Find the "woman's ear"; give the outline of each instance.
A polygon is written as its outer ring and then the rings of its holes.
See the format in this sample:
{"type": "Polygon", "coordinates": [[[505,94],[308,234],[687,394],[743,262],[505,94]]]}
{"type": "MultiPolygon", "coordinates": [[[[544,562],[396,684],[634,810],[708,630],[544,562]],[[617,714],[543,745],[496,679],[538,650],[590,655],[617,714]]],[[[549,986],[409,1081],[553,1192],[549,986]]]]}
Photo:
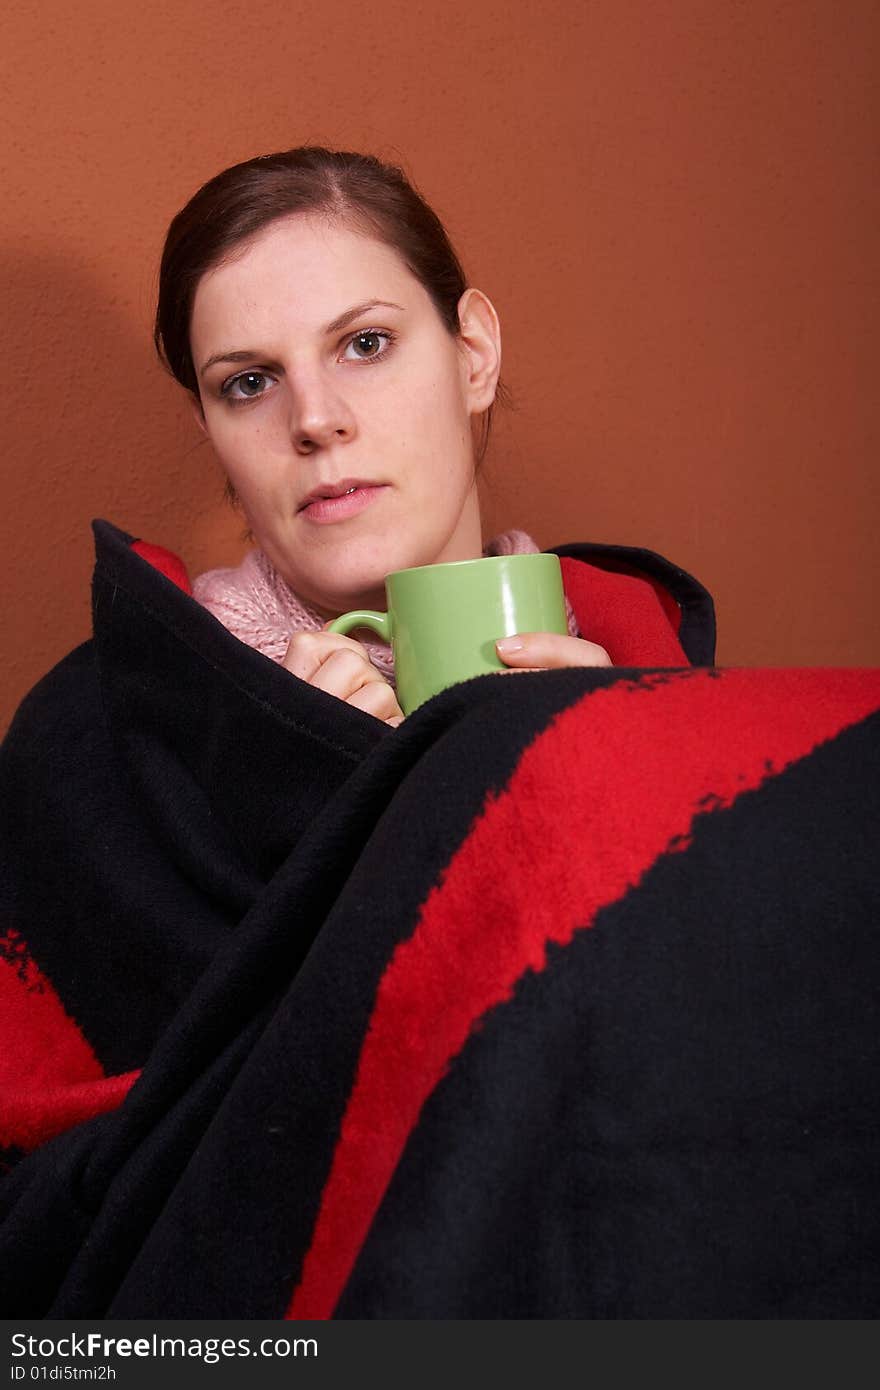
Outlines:
{"type": "Polygon", "coordinates": [[[458,312],[460,328],[459,345],[462,357],[465,389],[469,412],[474,416],[487,410],[494,400],[501,366],[501,336],[499,319],[494,307],[486,295],[474,287],[469,287],[459,299],[458,312]]]}

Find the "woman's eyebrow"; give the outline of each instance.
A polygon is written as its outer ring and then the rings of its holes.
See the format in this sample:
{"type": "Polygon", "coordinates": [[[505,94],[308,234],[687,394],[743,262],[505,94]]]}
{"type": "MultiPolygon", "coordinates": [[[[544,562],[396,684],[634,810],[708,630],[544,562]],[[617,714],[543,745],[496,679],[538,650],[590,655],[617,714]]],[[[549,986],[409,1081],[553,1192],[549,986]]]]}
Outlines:
{"type": "Polygon", "coordinates": [[[325,335],[330,335],[339,332],[361,315],[377,307],[389,307],[403,311],[403,306],[388,301],[372,300],[357,305],[345,311],[325,328],[325,335]]]}
{"type": "MultiPolygon", "coordinates": [[[[338,333],[363,314],[377,307],[387,307],[404,311],[403,307],[390,301],[370,300],[351,307],[327,325],[323,331],[326,336],[338,333]]],[[[224,351],[210,356],[199,370],[200,377],[212,366],[219,363],[238,363],[250,360],[260,355],[253,349],[224,351]]]]}

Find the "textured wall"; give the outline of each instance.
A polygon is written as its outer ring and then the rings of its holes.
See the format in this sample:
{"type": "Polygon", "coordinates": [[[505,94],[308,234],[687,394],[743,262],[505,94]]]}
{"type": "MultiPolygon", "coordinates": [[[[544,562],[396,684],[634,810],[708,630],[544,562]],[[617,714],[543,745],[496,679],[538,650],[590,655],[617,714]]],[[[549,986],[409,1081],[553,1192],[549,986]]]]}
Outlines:
{"type": "Polygon", "coordinates": [[[487,524],[528,526],[543,545],[585,539],[651,545],[699,575],[716,593],[721,629],[720,659],[727,664],[877,664],[880,654],[876,617],[878,489],[877,328],[879,10],[875,0],[502,0],[221,6],[188,0],[151,0],[139,8],[82,0],[77,6],[23,1],[5,12],[2,54],[2,297],[6,309],[2,541],[7,560],[2,720],[36,677],[88,632],[89,520],[97,515],[180,551],[194,572],[240,554],[240,521],[223,506],[221,480],[177,390],[153,361],[150,336],[153,283],[165,225],[199,183],[233,160],[308,140],[366,149],[401,161],[445,219],[473,280],[492,296],[503,320],[506,376],[519,408],[500,421],[487,470],[487,524]]]}

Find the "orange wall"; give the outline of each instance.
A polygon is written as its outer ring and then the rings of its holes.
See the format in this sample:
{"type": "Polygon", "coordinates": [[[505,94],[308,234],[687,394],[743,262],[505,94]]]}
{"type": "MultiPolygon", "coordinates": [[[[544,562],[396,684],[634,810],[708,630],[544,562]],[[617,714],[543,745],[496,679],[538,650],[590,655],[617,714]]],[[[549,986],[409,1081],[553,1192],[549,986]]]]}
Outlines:
{"type": "Polygon", "coordinates": [[[22,3],[5,10],[3,43],[2,296],[6,307],[2,539],[8,575],[2,613],[3,721],[32,681],[89,631],[90,519],[97,515],[181,552],[194,572],[239,555],[241,521],[223,505],[221,480],[178,391],[154,363],[149,335],[155,272],[166,223],[199,183],[232,161],[309,140],[368,150],[401,161],[447,223],[471,276],[497,303],[505,334],[505,374],[519,408],[500,421],[487,468],[487,526],[526,525],[544,546],[582,538],[650,546],[696,573],[716,593],[724,664],[878,664],[880,644],[874,604],[878,566],[878,86],[880,11],[875,0],[459,0],[419,5],[407,0],[243,6],[149,0],[139,7],[84,0],[75,5],[22,3]]]}

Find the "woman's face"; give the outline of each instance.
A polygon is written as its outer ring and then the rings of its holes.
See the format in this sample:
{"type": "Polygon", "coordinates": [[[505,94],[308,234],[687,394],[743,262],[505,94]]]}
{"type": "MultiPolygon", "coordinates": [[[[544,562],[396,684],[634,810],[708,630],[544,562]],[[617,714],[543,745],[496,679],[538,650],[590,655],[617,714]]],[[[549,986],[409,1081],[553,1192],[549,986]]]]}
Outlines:
{"type": "Polygon", "coordinates": [[[500,340],[494,308],[478,290],[468,289],[460,302],[461,339],[450,336],[427,293],[392,248],[337,221],[298,214],[272,224],[198,282],[191,322],[191,346],[200,389],[202,423],[243,507],[255,539],[294,590],[328,617],[355,606],[383,606],[385,574],[404,567],[477,557],[482,551],[470,421],[493,400],[500,363],[500,340]]]}

